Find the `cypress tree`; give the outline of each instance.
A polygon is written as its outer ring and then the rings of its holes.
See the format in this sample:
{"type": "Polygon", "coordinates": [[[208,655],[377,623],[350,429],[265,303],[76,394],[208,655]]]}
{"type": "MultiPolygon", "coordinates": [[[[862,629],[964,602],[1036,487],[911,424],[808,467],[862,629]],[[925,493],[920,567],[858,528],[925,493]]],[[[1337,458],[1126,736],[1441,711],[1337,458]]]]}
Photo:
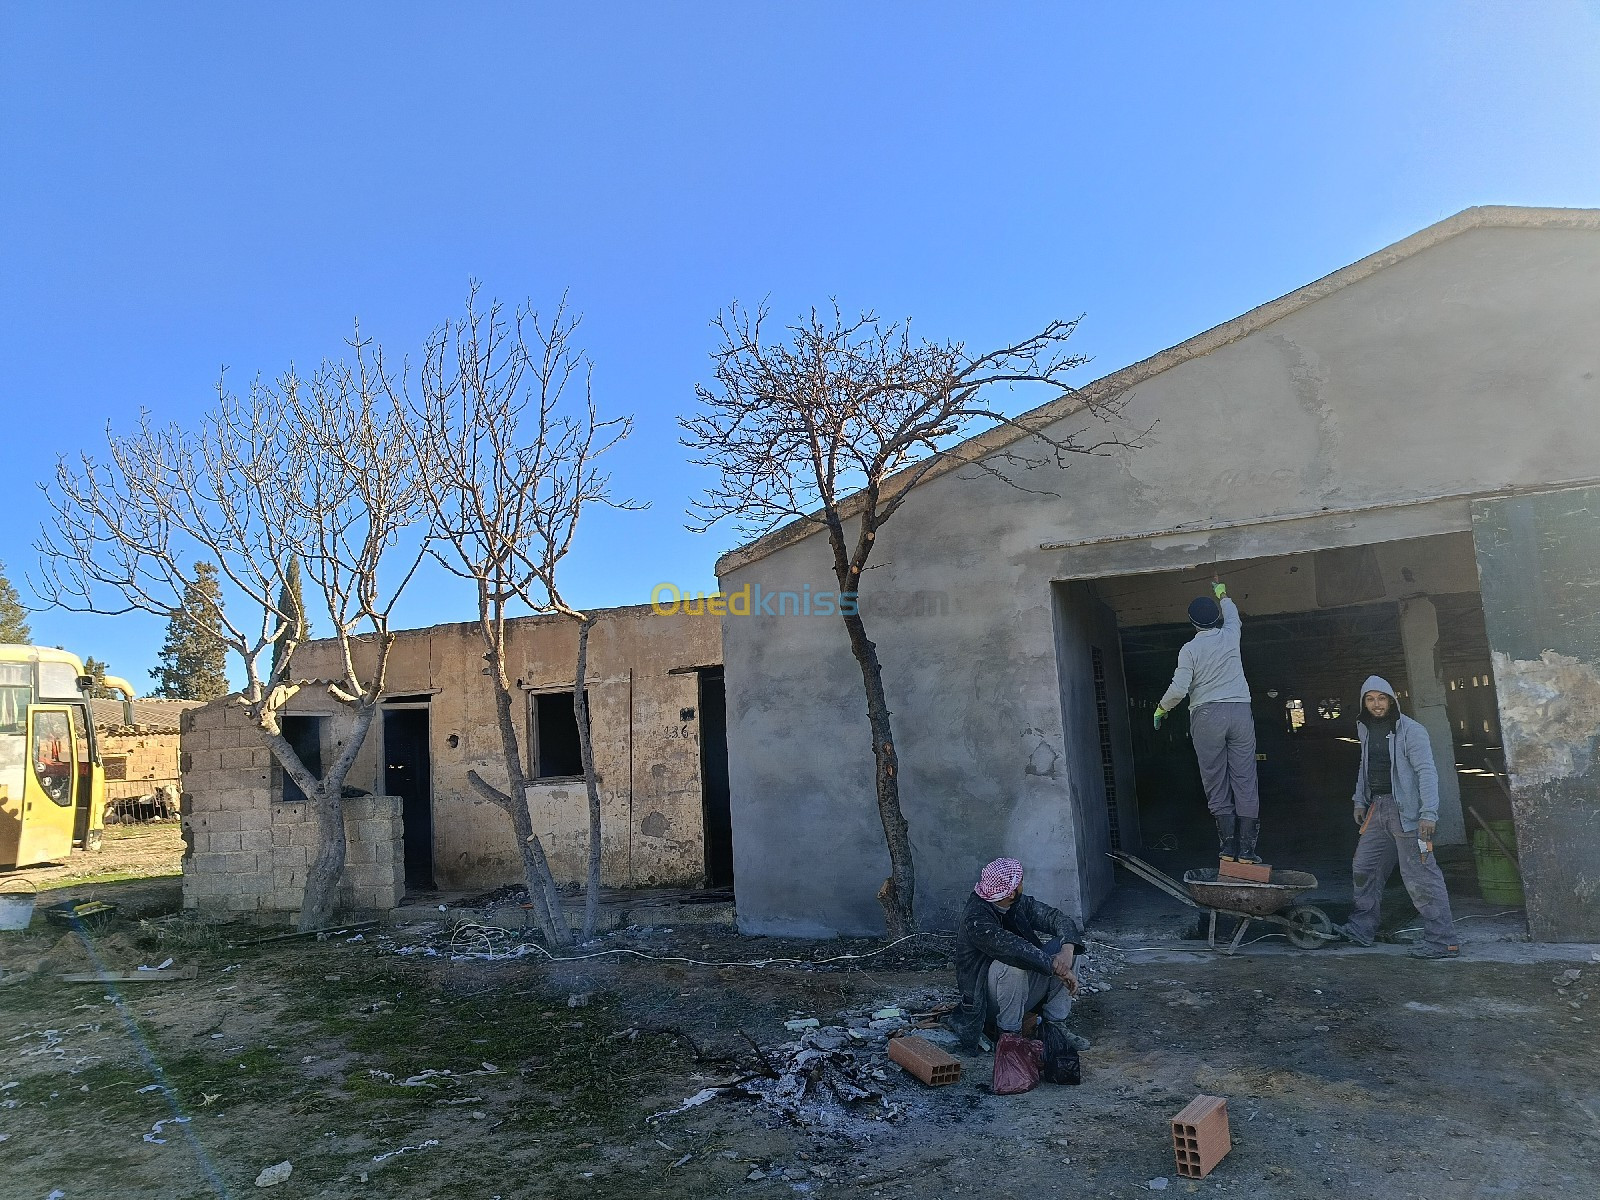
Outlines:
{"type": "MultiPolygon", "coordinates": [[[[290,559],[285,576],[285,583],[279,594],[278,609],[287,622],[291,620],[296,624],[291,638],[298,644],[308,640],[311,635],[311,626],[305,610],[302,592],[300,559],[296,556],[290,559]]],[[[274,644],[269,677],[276,680],[284,648],[284,639],[274,644]]]]}
{"type": "Polygon", "coordinates": [[[185,589],[183,606],[172,611],[165,640],[159,654],[159,665],[149,673],[158,683],[152,694],[160,698],[210,701],[231,692],[226,675],[226,647],[216,629],[216,617],[222,607],[217,568],[212,564],[203,562],[196,565],[195,578],[185,589]]]}
{"type": "Polygon", "coordinates": [[[0,643],[31,644],[32,635],[25,610],[16,591],[4,574],[4,565],[0,562],[0,643]]]}

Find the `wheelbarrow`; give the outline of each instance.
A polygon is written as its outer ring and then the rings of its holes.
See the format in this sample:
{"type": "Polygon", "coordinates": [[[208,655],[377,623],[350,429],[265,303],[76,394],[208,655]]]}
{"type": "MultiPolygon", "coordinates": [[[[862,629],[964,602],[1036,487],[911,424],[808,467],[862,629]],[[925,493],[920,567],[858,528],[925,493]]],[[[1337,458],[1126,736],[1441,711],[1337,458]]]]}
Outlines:
{"type": "Polygon", "coordinates": [[[1252,920],[1283,927],[1289,941],[1300,949],[1315,949],[1336,939],[1330,917],[1316,906],[1294,904],[1296,897],[1319,886],[1315,876],[1306,872],[1273,869],[1268,883],[1219,877],[1216,867],[1186,871],[1182,884],[1149,864],[1129,854],[1113,850],[1108,855],[1125,868],[1186,905],[1210,913],[1208,945],[1217,950],[1216,932],[1218,914],[1234,917],[1239,923],[1223,953],[1236,953],[1252,920]]]}

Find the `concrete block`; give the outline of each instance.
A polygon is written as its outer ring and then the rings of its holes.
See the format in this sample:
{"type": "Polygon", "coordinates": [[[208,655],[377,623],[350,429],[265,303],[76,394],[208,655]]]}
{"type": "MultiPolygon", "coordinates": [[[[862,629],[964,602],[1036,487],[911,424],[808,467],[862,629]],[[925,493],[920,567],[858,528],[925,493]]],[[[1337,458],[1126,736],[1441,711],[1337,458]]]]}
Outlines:
{"type": "Polygon", "coordinates": [[[351,841],[347,843],[346,860],[347,864],[368,864],[378,861],[378,857],[371,842],[351,841]]]}
{"type": "Polygon", "coordinates": [[[220,768],[226,770],[251,770],[268,765],[264,762],[265,749],[243,746],[235,746],[219,750],[220,768]]]}
{"type": "Polygon", "coordinates": [[[192,817],[192,827],[199,833],[237,832],[241,827],[239,814],[222,809],[212,810],[203,810],[192,817]]]}
{"type": "Polygon", "coordinates": [[[186,757],[179,766],[184,776],[209,772],[221,772],[223,768],[222,752],[211,749],[206,750],[184,751],[186,757]]]}
{"type": "Polygon", "coordinates": [[[233,813],[238,822],[238,827],[241,832],[260,832],[269,834],[269,844],[272,825],[270,810],[264,806],[252,806],[233,813]]]}
{"type": "Polygon", "coordinates": [[[272,847],[272,838],[270,830],[253,830],[249,831],[241,831],[236,835],[239,842],[239,848],[243,850],[270,851],[272,847]]]}
{"type": "Polygon", "coordinates": [[[210,853],[223,854],[242,850],[241,836],[237,829],[230,831],[212,829],[200,835],[204,839],[205,847],[210,853]]]}
{"type": "Polygon", "coordinates": [[[1207,1175],[1232,1148],[1225,1098],[1199,1094],[1171,1120],[1171,1130],[1178,1175],[1185,1178],[1201,1178],[1207,1175]]]}
{"type": "Polygon", "coordinates": [[[304,891],[303,887],[276,890],[263,899],[263,907],[271,911],[280,912],[298,912],[304,898],[304,891]]]}
{"type": "MultiPolygon", "coordinates": [[[[241,880],[247,876],[254,876],[259,872],[259,855],[253,851],[220,853],[215,856],[222,862],[223,871],[241,880]]],[[[241,882],[238,886],[244,886],[241,882]]]]}
{"type": "Polygon", "coordinates": [[[248,912],[260,910],[262,896],[254,891],[244,893],[236,893],[227,897],[224,905],[230,912],[248,912]]]}
{"type": "Polygon", "coordinates": [[[936,1045],[916,1036],[901,1036],[888,1041],[888,1054],[891,1059],[927,1085],[936,1087],[956,1083],[961,1079],[962,1063],[936,1045]]]}

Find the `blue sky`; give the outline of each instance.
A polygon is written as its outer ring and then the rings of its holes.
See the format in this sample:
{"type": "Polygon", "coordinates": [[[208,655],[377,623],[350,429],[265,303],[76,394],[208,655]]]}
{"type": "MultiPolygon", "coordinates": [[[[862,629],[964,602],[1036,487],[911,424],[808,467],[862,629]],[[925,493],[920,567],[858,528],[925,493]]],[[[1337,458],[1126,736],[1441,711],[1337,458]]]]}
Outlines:
{"type": "MultiPolygon", "coordinates": [[[[97,5],[0,4],[0,406],[8,481],[0,514],[0,559],[24,595],[43,504],[33,484],[50,474],[57,451],[102,445],[105,424],[126,425],[142,405],[164,420],[193,421],[224,363],[239,379],[339,352],[352,320],[397,352],[460,306],[470,276],[495,295],[549,305],[566,288],[581,312],[603,406],[636,415],[636,436],[613,463],[619,481],[652,509],[590,519],[568,573],[570,595],[584,606],[642,602],[658,580],[705,588],[733,533],[685,533],[684,502],[707,481],[684,463],[674,423],[708,375],[709,319],[729,301],[769,299],[779,317],[834,297],[979,345],[1031,332],[1053,317],[1085,314],[1078,347],[1095,358],[1082,381],[1148,355],[1475,203],[1600,207],[1600,6],[1559,0],[1476,3],[825,4],[97,5]]],[[[45,612],[33,616],[34,640],[97,655],[144,688],[163,622],[45,612]]],[[[459,584],[435,574],[413,588],[401,614],[408,625],[465,618],[470,600],[459,584]]]]}

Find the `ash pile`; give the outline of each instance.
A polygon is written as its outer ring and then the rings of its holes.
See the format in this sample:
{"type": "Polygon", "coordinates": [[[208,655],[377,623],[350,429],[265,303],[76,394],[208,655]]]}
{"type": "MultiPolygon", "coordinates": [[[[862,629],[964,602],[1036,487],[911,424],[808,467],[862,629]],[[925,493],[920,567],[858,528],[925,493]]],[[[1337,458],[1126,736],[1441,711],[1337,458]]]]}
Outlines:
{"type": "Polygon", "coordinates": [[[841,1010],[828,1025],[814,1017],[798,1017],[785,1023],[795,1039],[764,1047],[747,1036],[756,1057],[749,1070],[736,1079],[701,1090],[676,1108],[648,1117],[651,1124],[720,1099],[753,1101],[762,1111],[816,1133],[825,1133],[859,1142],[868,1140],[883,1122],[901,1122],[914,1112],[919,1094],[927,1090],[887,1057],[888,1039],[911,1032],[954,1050],[957,1038],[941,1025],[941,1018],[956,1006],[952,989],[931,989],[884,1008],[841,1010]]]}

